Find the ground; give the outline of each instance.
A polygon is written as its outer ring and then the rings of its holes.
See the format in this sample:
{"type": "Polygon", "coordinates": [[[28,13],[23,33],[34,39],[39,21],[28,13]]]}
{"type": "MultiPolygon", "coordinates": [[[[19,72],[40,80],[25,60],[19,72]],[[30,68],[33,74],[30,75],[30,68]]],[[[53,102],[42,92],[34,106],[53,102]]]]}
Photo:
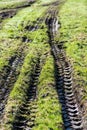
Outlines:
{"type": "Polygon", "coordinates": [[[49,0],[15,0],[17,1],[9,0],[0,0],[0,130],[25,130],[29,129],[36,130],[67,130],[68,128],[71,130],[82,129],[87,130],[87,89],[87,51],[87,23],[86,25],[87,17],[87,0],[69,0],[65,1],[55,0],[57,1],[49,0]],[[71,119],[73,115],[75,118],[71,119]]]}

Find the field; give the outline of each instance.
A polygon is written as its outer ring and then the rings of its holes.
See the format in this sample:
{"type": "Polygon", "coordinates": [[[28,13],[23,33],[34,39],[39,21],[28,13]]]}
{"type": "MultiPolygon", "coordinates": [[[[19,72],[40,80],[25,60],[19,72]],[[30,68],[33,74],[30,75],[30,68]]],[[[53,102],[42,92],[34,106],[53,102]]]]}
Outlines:
{"type": "Polygon", "coordinates": [[[17,0],[0,0],[0,130],[87,130],[87,0],[55,0],[17,0]]]}

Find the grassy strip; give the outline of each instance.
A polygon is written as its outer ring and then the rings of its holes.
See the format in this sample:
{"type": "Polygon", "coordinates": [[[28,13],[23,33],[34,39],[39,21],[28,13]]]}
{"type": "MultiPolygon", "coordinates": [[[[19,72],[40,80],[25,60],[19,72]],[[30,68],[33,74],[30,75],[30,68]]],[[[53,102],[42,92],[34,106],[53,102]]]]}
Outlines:
{"type": "Polygon", "coordinates": [[[25,59],[24,63],[20,72],[20,74],[17,80],[11,93],[10,94],[5,110],[5,113],[3,121],[1,127],[1,129],[7,130],[11,130],[12,126],[12,122],[13,123],[15,119],[15,114],[16,116],[17,112],[24,101],[25,101],[26,97],[26,93],[30,83],[31,76],[34,72],[35,70],[35,66],[38,60],[37,60],[40,54],[41,55],[43,52],[43,56],[42,56],[44,60],[44,54],[48,52],[49,50],[49,46],[45,45],[47,46],[43,46],[40,44],[37,45],[33,44],[29,47],[29,49],[30,47],[29,52],[25,59]]]}
{"type": "Polygon", "coordinates": [[[59,41],[63,43],[66,51],[67,56],[70,57],[72,63],[74,68],[74,77],[77,84],[74,85],[77,86],[78,91],[82,97],[82,103],[87,102],[87,70],[87,1],[85,0],[67,0],[66,2],[60,11],[59,15],[60,17],[61,26],[60,33],[60,37],[59,41]],[[83,90],[84,90],[84,92],[80,91],[83,90]]]}
{"type": "Polygon", "coordinates": [[[13,1],[13,0],[12,1],[8,0],[9,1],[0,1],[0,10],[9,9],[16,8],[24,6],[30,5],[30,2],[27,0],[17,0],[13,1]]]}
{"type": "Polygon", "coordinates": [[[36,126],[32,129],[35,130],[61,130],[63,129],[62,126],[63,123],[61,115],[61,109],[58,99],[57,93],[54,86],[55,86],[54,69],[54,64],[53,57],[49,55],[46,60],[46,62],[41,72],[39,80],[38,91],[38,111],[36,115],[36,126]]]}
{"type": "MultiPolygon", "coordinates": [[[[29,1],[29,0],[15,0],[14,2],[13,0],[8,0],[7,2],[6,0],[2,0],[0,1],[0,10],[4,10],[4,9],[13,9],[13,8],[17,8],[22,6],[27,6],[27,5],[30,5],[30,4],[32,0],[29,1]]],[[[47,4],[53,2],[53,0],[46,0],[45,2],[44,0],[37,0],[37,2],[36,5],[42,5],[42,4],[47,4]]],[[[34,1],[34,0],[33,1],[34,1]]],[[[35,0],[36,1],[36,0],[35,0]]]]}

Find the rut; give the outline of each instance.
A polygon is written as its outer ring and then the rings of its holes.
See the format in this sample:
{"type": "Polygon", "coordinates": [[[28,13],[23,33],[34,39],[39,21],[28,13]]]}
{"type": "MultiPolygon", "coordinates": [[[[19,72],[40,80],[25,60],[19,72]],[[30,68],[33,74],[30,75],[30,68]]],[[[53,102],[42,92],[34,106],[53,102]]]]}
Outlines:
{"type": "Polygon", "coordinates": [[[46,20],[46,23],[48,27],[49,42],[51,47],[52,55],[54,56],[55,66],[56,85],[56,87],[59,98],[62,108],[62,113],[64,124],[64,126],[65,130],[83,130],[82,116],[81,113],[80,108],[75,96],[73,88],[73,83],[72,72],[72,68],[70,62],[69,62],[63,49],[63,46],[57,42],[58,43],[56,43],[54,38],[58,32],[58,30],[60,26],[58,22],[58,20],[56,16],[55,17],[56,13],[57,12],[52,12],[52,15],[49,19],[49,16],[46,20]]]}
{"type": "Polygon", "coordinates": [[[36,115],[35,116],[37,109],[37,86],[40,73],[41,69],[40,67],[40,63],[36,64],[36,66],[35,72],[32,76],[30,86],[29,84],[29,88],[27,92],[27,96],[26,100],[22,106],[21,106],[17,115],[16,116],[15,120],[13,124],[13,129],[11,130],[32,130],[32,129],[35,125],[35,121],[34,123],[35,119],[36,115]]]}
{"type": "Polygon", "coordinates": [[[0,20],[3,20],[7,18],[12,18],[15,14],[16,16],[16,10],[15,9],[13,10],[12,8],[11,10],[1,11],[0,14],[0,20]]]}
{"type": "Polygon", "coordinates": [[[1,76],[0,77],[0,123],[1,123],[3,115],[4,115],[4,111],[5,105],[8,99],[8,97],[10,93],[11,89],[12,91],[13,85],[16,81],[17,78],[19,74],[17,71],[17,67],[20,66],[21,67],[23,63],[23,59],[24,59],[23,55],[19,55],[21,56],[16,56],[12,57],[9,61],[9,66],[11,67],[5,67],[5,71],[4,69],[5,73],[5,75],[1,76]]]}

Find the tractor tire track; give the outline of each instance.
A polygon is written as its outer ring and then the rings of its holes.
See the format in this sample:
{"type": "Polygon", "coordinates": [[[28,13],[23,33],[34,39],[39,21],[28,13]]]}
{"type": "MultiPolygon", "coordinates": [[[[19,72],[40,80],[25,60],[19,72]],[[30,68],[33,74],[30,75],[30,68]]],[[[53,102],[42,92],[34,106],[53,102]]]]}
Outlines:
{"type": "Polygon", "coordinates": [[[79,108],[79,104],[77,102],[76,98],[74,94],[73,85],[72,73],[72,69],[70,63],[68,62],[62,53],[62,50],[59,50],[56,45],[54,46],[57,48],[54,48],[53,53],[54,54],[55,54],[54,57],[56,57],[56,65],[58,74],[57,77],[57,90],[59,95],[60,101],[62,105],[62,112],[63,116],[64,124],[66,130],[68,129],[75,130],[81,130],[83,129],[82,122],[81,112],[79,108]],[[59,56],[57,55],[61,55],[61,57],[59,56]],[[65,62],[64,59],[64,57],[65,58],[65,62]],[[55,53],[56,52],[56,54],[55,53]]]}
{"type": "MultiPolygon", "coordinates": [[[[16,9],[12,9],[10,10],[5,10],[0,12],[0,19],[1,21],[7,18],[11,18],[15,15],[16,15],[17,10],[16,9]]],[[[0,21],[0,23],[1,23],[1,22],[0,21]]]]}
{"type": "Polygon", "coordinates": [[[73,91],[73,86],[72,69],[70,63],[67,59],[64,51],[62,45],[58,45],[55,43],[55,39],[54,38],[57,32],[59,26],[58,23],[57,17],[55,16],[56,14],[57,13],[53,12],[51,17],[46,19],[46,23],[48,27],[49,37],[49,42],[51,47],[52,55],[54,56],[55,64],[55,69],[56,85],[57,93],[58,93],[60,101],[62,108],[62,113],[64,124],[65,130],[83,130],[83,126],[82,117],[79,105],[75,96],[74,89],[73,91]]]}
{"type": "Polygon", "coordinates": [[[21,66],[19,67],[21,67],[23,63],[24,57],[24,55],[22,54],[18,55],[20,56],[16,56],[12,57],[9,61],[9,66],[11,67],[5,67],[4,71],[5,73],[5,75],[1,76],[0,79],[0,122],[1,124],[1,120],[4,114],[4,110],[6,103],[8,99],[8,97],[10,93],[10,92],[12,89],[14,85],[14,83],[15,83],[20,72],[18,72],[17,67],[21,66]]]}
{"type": "Polygon", "coordinates": [[[13,124],[13,129],[11,130],[32,130],[33,126],[35,126],[35,123],[34,123],[36,115],[35,116],[37,109],[37,102],[36,104],[37,100],[36,102],[37,98],[37,89],[38,81],[41,69],[40,66],[40,62],[39,60],[37,65],[36,63],[35,73],[34,73],[31,78],[31,82],[29,88],[27,92],[27,98],[23,105],[21,106],[19,110],[17,115],[16,116],[15,120],[13,124]]]}

